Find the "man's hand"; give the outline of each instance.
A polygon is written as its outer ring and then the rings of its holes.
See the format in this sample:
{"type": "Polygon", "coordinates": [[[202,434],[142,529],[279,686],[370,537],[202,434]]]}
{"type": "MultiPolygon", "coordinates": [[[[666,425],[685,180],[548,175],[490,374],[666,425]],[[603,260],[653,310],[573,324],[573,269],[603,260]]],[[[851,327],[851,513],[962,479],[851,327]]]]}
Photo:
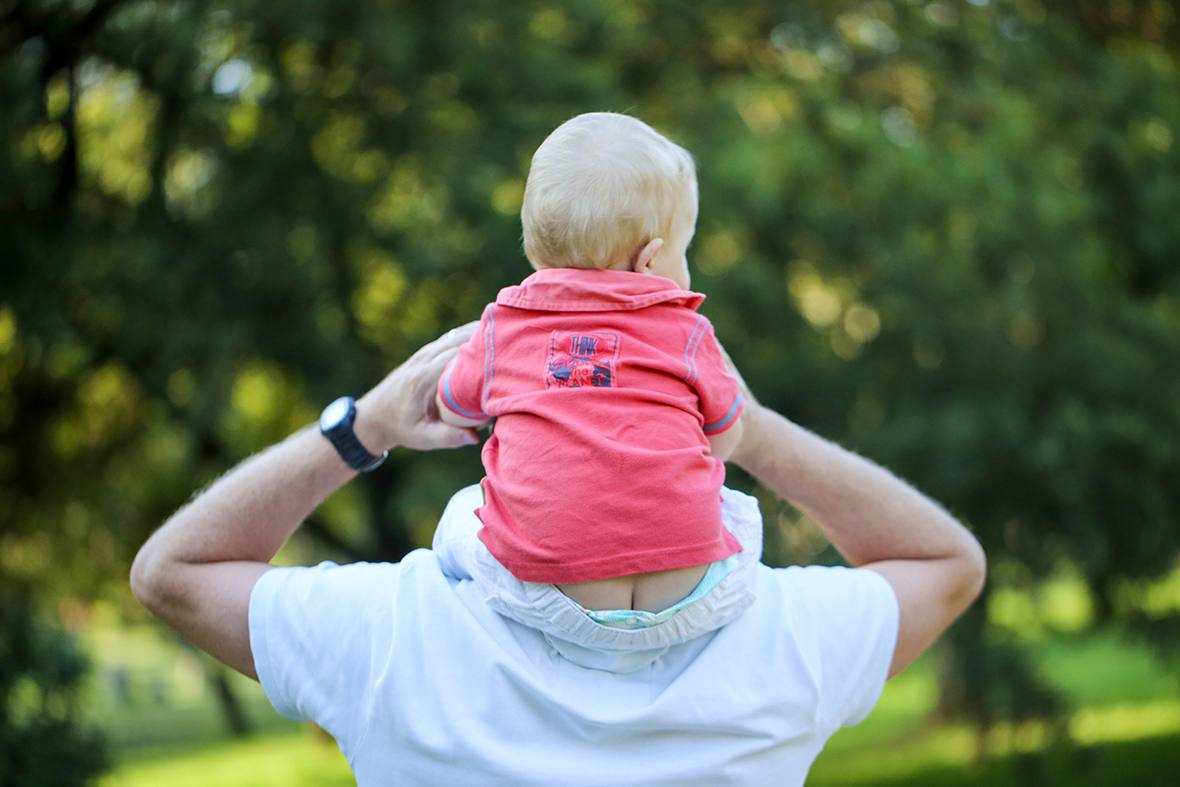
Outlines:
{"type": "MultiPolygon", "coordinates": [[[[249,638],[248,610],[251,591],[275,554],[301,522],[330,494],[356,475],[313,425],[240,464],[172,516],[140,549],[131,571],[131,589],[145,607],[179,631],[188,640],[230,666],[252,677],[256,676],[249,638]]],[[[454,447],[476,441],[474,432],[441,423],[434,405],[434,388],[446,364],[471,334],[474,324],[457,328],[422,348],[358,402],[357,434],[368,449],[382,451],[397,445],[420,449],[454,447]]]]}
{"type": "Polygon", "coordinates": [[[456,354],[460,346],[472,336],[479,323],[471,322],[450,331],[434,341],[424,346],[358,401],[358,421],[355,428],[362,443],[372,451],[378,453],[398,445],[417,450],[459,447],[479,443],[479,436],[474,430],[453,426],[442,421],[435,400],[438,382],[446,366],[456,354]]]}

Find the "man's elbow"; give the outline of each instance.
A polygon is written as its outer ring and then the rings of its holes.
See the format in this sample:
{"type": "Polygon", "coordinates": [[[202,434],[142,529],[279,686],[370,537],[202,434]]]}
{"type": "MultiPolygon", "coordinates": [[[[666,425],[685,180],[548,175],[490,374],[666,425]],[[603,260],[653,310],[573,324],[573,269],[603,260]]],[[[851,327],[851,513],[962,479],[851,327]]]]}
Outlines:
{"type": "Polygon", "coordinates": [[[960,560],[962,568],[960,573],[959,592],[959,599],[964,610],[972,604],[981,594],[986,581],[987,569],[987,560],[985,552],[976,538],[967,533],[960,560]]]}
{"type": "Polygon", "coordinates": [[[130,573],[130,584],[133,595],[152,614],[160,616],[167,605],[170,594],[168,588],[168,569],[150,540],[138,552],[133,562],[130,573]]]}
{"type": "Polygon", "coordinates": [[[130,572],[130,586],[133,594],[144,607],[150,609],[153,590],[153,571],[149,550],[146,545],[136,554],[130,572]]]}

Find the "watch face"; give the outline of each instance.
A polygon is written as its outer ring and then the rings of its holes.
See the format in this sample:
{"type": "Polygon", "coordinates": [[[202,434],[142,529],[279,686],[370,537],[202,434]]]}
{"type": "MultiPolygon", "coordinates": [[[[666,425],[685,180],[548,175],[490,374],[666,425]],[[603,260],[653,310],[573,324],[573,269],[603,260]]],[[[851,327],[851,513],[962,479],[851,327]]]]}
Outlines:
{"type": "Polygon", "coordinates": [[[322,431],[329,431],[343,421],[348,415],[350,408],[350,398],[346,396],[337,399],[330,404],[323,410],[320,420],[320,427],[322,431]]]}

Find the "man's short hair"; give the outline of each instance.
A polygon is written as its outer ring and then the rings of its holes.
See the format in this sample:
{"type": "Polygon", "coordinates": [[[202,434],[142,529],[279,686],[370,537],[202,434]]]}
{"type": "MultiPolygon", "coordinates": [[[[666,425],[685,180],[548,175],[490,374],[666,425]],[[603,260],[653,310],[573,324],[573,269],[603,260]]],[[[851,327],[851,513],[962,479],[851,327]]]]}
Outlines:
{"type": "Polygon", "coordinates": [[[566,267],[605,268],[630,259],[648,241],[659,236],[669,240],[674,234],[691,228],[697,198],[695,168],[691,154],[639,120],[623,114],[601,112],[578,115],[562,124],[548,136],[533,155],[521,210],[525,253],[534,268],[566,267]]]}

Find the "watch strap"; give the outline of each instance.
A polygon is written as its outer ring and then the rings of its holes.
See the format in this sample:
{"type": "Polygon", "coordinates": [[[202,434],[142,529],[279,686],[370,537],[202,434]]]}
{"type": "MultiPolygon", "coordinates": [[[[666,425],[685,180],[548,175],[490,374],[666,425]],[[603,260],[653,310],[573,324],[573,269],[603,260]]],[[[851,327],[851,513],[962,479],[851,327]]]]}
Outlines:
{"type": "Polygon", "coordinates": [[[326,428],[321,420],[321,433],[330,441],[346,464],[361,472],[369,472],[379,467],[388,457],[388,450],[377,456],[367,450],[356,435],[353,427],[356,416],[356,403],[352,397],[342,397],[328,407],[338,406],[341,402],[347,404],[346,413],[334,423],[326,428]]]}
{"type": "Polygon", "coordinates": [[[388,450],[377,456],[370,452],[362,445],[352,428],[352,424],[348,423],[346,428],[335,429],[327,435],[345,462],[352,468],[362,472],[368,472],[374,470],[384,462],[388,455],[388,450]]]}

